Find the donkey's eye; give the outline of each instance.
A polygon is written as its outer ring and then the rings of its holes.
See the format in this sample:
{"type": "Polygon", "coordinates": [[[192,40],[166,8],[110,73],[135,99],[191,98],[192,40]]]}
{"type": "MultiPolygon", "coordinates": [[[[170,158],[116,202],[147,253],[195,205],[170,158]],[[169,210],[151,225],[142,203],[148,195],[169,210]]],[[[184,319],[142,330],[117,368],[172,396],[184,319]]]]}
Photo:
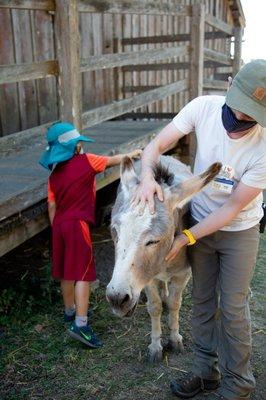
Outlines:
{"type": "Polygon", "coordinates": [[[160,240],[152,240],[148,241],[146,244],[145,242],[145,246],[155,245],[156,244],[160,242],[160,240]]]}

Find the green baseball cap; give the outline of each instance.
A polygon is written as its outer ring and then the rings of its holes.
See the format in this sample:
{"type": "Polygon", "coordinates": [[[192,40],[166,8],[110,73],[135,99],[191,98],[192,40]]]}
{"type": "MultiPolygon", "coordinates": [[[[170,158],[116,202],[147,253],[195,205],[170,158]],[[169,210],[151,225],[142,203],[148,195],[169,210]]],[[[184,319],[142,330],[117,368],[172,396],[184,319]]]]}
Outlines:
{"type": "Polygon", "coordinates": [[[226,104],[230,107],[247,115],[252,118],[263,127],[266,127],[266,60],[258,59],[245,64],[233,79],[232,84],[226,95],[226,104]]]}

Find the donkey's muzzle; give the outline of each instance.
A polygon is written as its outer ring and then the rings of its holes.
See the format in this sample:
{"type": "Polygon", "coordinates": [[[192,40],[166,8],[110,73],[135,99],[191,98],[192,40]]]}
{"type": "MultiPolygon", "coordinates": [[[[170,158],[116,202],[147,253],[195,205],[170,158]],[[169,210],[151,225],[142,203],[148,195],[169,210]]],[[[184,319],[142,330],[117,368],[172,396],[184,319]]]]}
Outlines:
{"type": "Polygon", "coordinates": [[[113,312],[120,317],[128,316],[132,315],[133,312],[136,304],[135,303],[129,293],[121,292],[116,292],[111,290],[107,288],[106,295],[107,300],[111,307],[113,312]]]}

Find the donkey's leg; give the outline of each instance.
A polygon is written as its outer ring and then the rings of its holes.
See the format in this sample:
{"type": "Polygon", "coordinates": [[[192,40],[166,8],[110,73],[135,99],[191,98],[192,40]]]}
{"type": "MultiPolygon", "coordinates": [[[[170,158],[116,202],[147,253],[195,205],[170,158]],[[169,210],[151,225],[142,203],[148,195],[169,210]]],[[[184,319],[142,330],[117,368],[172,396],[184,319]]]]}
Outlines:
{"type": "Polygon", "coordinates": [[[191,275],[189,270],[183,272],[180,276],[173,276],[169,285],[169,295],[166,299],[169,312],[168,322],[170,331],[170,335],[169,342],[168,346],[173,349],[179,352],[183,352],[183,348],[182,337],[179,332],[179,313],[182,301],[182,295],[183,291],[186,286],[189,279],[191,275]]]}
{"type": "Polygon", "coordinates": [[[160,361],[162,358],[162,352],[163,348],[161,342],[161,332],[162,334],[161,325],[162,302],[158,290],[158,285],[154,280],[151,284],[145,287],[145,290],[147,298],[147,307],[149,314],[151,318],[151,343],[149,346],[149,362],[160,361]]]}

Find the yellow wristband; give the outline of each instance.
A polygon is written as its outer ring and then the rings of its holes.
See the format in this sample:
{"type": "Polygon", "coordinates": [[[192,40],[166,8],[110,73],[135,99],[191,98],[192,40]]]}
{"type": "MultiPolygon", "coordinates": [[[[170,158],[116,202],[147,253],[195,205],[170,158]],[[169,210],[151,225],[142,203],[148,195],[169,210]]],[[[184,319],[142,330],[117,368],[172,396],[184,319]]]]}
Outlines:
{"type": "Polygon", "coordinates": [[[189,241],[188,246],[194,245],[196,242],[196,240],[191,232],[187,229],[183,230],[182,233],[183,233],[188,237],[189,241]]]}

